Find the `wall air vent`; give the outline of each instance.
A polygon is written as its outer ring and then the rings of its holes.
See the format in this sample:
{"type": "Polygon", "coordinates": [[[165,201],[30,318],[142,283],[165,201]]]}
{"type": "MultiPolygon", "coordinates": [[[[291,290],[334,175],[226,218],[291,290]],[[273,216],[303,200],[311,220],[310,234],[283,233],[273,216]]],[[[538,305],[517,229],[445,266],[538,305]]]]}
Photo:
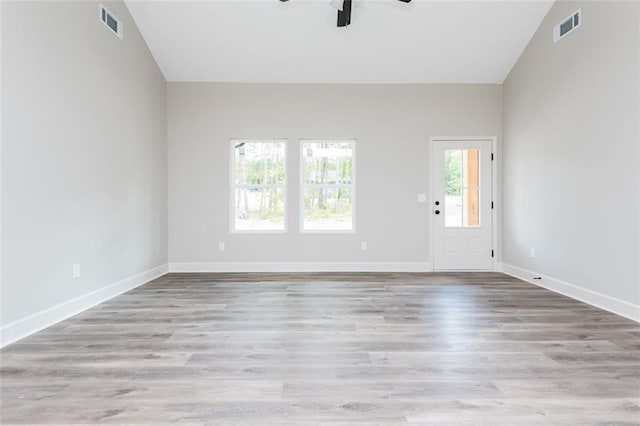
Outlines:
{"type": "Polygon", "coordinates": [[[121,39],[123,39],[123,26],[121,22],[111,13],[102,5],[100,5],[99,10],[100,15],[100,19],[106,27],[110,29],[113,33],[121,39]]]}
{"type": "Polygon", "coordinates": [[[553,30],[553,37],[554,43],[558,41],[576,29],[581,25],[581,9],[579,9],[555,26],[553,30]]]}

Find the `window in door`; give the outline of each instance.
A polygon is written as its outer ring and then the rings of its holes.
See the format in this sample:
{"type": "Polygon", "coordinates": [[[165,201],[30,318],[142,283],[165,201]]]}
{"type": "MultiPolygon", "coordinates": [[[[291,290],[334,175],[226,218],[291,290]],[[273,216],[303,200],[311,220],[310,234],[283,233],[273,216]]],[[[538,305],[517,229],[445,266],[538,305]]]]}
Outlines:
{"type": "Polygon", "coordinates": [[[479,149],[446,149],[445,154],[445,227],[476,227],[480,225],[479,204],[479,149]]]}

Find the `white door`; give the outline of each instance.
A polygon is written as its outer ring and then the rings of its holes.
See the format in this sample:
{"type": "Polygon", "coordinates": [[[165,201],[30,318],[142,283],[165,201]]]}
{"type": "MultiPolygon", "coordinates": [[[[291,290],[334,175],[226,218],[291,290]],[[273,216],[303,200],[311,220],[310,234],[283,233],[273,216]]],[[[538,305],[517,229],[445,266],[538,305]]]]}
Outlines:
{"type": "Polygon", "coordinates": [[[434,270],[493,270],[492,225],[492,140],[434,140],[432,150],[432,204],[434,265],[434,270]]]}

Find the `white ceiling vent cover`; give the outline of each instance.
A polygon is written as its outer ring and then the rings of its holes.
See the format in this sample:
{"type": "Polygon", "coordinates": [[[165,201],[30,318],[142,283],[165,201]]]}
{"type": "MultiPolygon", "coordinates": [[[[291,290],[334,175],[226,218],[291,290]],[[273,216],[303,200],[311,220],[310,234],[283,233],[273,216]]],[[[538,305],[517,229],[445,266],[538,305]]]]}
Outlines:
{"type": "Polygon", "coordinates": [[[572,32],[580,26],[582,22],[581,9],[579,9],[573,13],[558,24],[554,27],[553,32],[553,37],[554,43],[559,41],[559,40],[572,32]]]}
{"type": "Polygon", "coordinates": [[[123,39],[123,26],[121,22],[110,12],[102,5],[100,5],[99,10],[100,15],[100,19],[107,28],[108,28],[116,35],[121,39],[123,39]]]}

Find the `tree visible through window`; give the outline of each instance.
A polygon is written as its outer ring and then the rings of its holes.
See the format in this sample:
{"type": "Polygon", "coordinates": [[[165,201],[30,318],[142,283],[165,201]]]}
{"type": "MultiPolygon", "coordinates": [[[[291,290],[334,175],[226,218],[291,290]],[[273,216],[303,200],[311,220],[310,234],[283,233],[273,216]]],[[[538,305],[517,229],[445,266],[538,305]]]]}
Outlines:
{"type": "Polygon", "coordinates": [[[301,196],[303,204],[302,230],[307,231],[350,231],[354,229],[353,219],[354,203],[354,141],[303,141],[301,146],[302,152],[302,175],[301,196]]]}
{"type": "Polygon", "coordinates": [[[285,231],[285,187],[286,165],[286,141],[253,141],[233,140],[232,145],[233,154],[232,159],[232,209],[233,217],[232,230],[237,231],[285,231]]]}

